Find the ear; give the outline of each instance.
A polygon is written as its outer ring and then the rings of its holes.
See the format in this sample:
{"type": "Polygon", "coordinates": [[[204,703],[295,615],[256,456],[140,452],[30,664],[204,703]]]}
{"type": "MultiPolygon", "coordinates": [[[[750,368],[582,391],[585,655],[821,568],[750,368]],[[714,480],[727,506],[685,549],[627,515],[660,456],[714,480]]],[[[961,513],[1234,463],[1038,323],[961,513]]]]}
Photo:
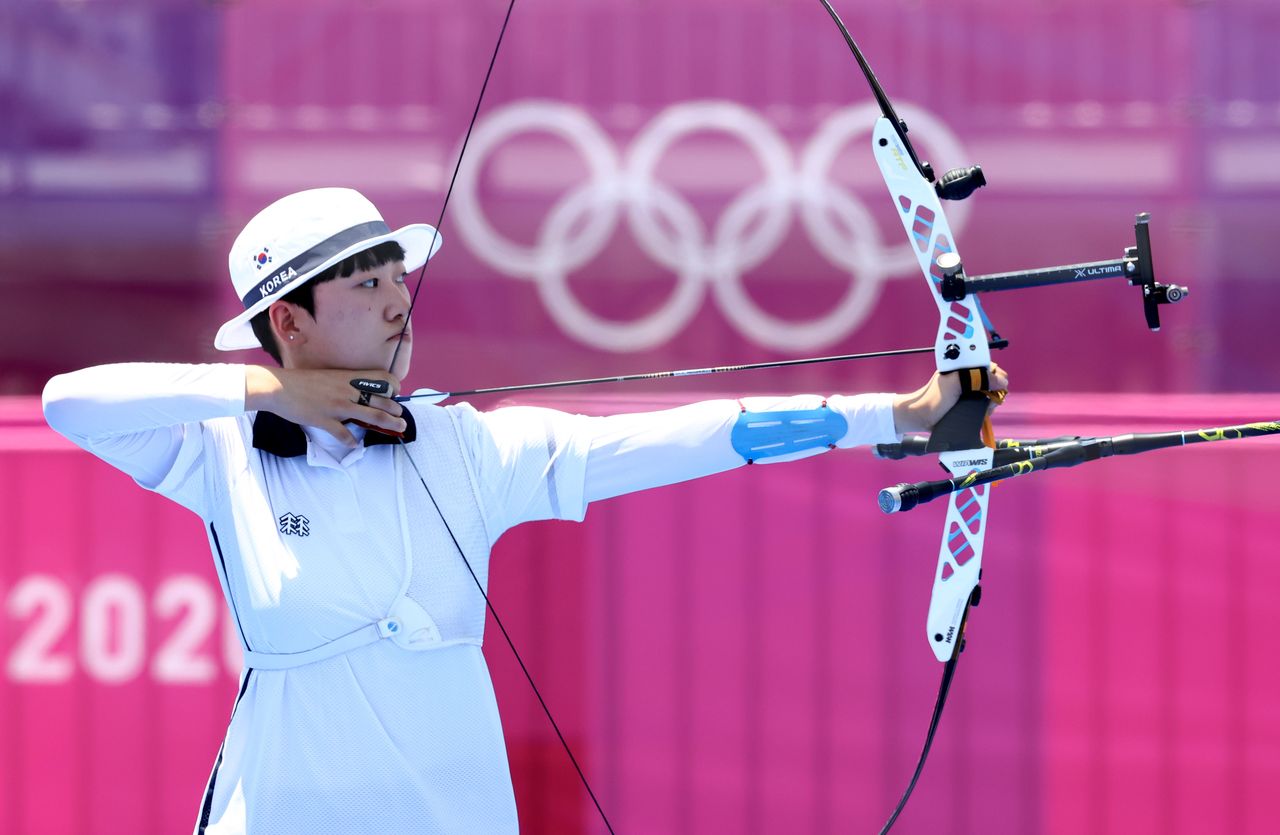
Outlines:
{"type": "Polygon", "coordinates": [[[268,308],[270,322],[278,345],[282,347],[287,344],[296,345],[305,342],[308,327],[312,319],[303,308],[290,302],[282,301],[277,301],[268,308]]]}

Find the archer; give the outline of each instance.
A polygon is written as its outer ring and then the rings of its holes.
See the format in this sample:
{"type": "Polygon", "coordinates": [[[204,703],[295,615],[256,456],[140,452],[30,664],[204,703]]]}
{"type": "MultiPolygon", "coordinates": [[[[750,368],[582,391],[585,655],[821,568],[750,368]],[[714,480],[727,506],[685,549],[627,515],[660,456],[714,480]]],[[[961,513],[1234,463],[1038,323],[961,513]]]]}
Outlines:
{"type": "MultiPolygon", "coordinates": [[[[223,351],[262,347],[279,365],[131,363],[96,367],[54,377],[43,391],[48,423],[80,446],[200,516],[246,661],[230,723],[200,808],[197,832],[516,832],[517,815],[497,705],[482,651],[490,547],[507,528],[537,519],[582,520],[591,502],[757,463],[795,461],[831,449],[897,441],[905,432],[928,432],[961,396],[956,374],[938,375],[908,394],[806,395],[713,400],[660,412],[591,417],[526,406],[480,412],[464,403],[445,406],[393,400],[410,369],[414,337],[405,274],[424,265],[441,245],[437,229],[422,223],[391,230],[371,202],[349,189],[318,189],[283,197],[251,219],[230,249],[231,283],[246,308],[220,328],[214,344],[223,351]]],[[[1004,390],[1008,377],[992,364],[989,388],[1004,390]]]]}

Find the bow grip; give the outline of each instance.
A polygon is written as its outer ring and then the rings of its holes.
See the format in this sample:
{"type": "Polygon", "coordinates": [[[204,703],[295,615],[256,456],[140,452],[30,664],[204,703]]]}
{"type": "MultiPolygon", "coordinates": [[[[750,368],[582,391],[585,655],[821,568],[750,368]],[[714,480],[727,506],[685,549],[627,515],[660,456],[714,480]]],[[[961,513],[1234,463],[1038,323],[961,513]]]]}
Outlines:
{"type": "Polygon", "coordinates": [[[967,391],[962,393],[959,400],[934,427],[930,435],[926,449],[927,452],[942,452],[978,449],[986,445],[982,438],[982,429],[991,400],[983,393],[976,391],[967,391]]]}

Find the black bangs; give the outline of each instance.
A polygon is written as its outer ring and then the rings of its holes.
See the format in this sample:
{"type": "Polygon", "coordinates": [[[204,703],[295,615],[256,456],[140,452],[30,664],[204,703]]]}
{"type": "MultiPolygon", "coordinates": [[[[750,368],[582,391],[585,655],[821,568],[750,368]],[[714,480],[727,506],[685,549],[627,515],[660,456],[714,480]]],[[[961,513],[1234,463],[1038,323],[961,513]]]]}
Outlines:
{"type": "MultiPolygon", "coordinates": [[[[395,261],[403,261],[406,253],[399,243],[391,240],[362,251],[345,259],[329,269],[334,271],[334,276],[349,277],[357,271],[367,271],[395,261]]],[[[330,271],[326,270],[314,280],[324,280],[323,276],[330,271]]]]}

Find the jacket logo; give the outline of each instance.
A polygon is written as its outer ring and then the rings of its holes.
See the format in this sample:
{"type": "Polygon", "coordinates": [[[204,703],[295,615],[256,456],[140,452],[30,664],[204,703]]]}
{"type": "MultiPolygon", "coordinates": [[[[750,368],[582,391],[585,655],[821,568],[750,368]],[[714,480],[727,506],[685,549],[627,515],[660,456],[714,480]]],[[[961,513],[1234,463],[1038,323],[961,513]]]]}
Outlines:
{"type": "Polygon", "coordinates": [[[281,534],[290,535],[295,535],[303,537],[308,536],[310,532],[309,527],[309,521],[307,517],[286,512],[286,513],[279,518],[279,530],[281,534]]]}

